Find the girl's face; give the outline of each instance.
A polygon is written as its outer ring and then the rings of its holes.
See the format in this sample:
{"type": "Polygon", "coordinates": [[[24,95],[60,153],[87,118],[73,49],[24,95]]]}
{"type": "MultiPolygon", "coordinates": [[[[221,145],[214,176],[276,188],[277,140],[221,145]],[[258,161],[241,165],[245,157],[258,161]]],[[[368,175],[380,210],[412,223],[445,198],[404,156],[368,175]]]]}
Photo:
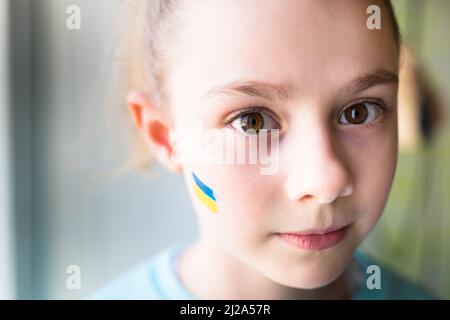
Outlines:
{"type": "MultiPolygon", "coordinates": [[[[279,149],[272,151],[277,153],[279,164],[273,174],[263,176],[260,164],[183,164],[184,176],[198,215],[203,240],[278,283],[297,288],[315,288],[328,284],[339,276],[348,264],[355,249],[375,225],[385,206],[395,170],[397,155],[397,115],[396,106],[398,53],[388,12],[381,2],[371,1],[230,0],[187,1],[183,7],[183,26],[178,33],[179,39],[168,76],[174,130],[195,130],[200,123],[203,130],[214,129],[234,135],[235,141],[246,142],[255,138],[242,132],[248,127],[258,129],[279,129],[279,149]],[[198,199],[193,190],[192,172],[214,191],[218,211],[214,213],[198,199]],[[381,9],[381,29],[368,30],[366,22],[369,17],[367,7],[376,3],[381,9]],[[279,233],[326,234],[317,236],[291,237],[298,245],[287,242],[279,233]],[[246,115],[236,115],[247,108],[253,108],[246,115]],[[330,232],[342,228],[343,232],[330,232]]],[[[236,146],[232,143],[224,143],[224,154],[236,146]]]]}

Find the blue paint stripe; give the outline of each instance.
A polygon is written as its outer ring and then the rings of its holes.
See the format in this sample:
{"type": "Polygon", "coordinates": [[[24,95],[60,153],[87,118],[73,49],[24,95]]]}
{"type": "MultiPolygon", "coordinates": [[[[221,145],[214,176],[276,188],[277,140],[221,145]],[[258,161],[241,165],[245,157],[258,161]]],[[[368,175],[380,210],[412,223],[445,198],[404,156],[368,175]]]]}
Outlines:
{"type": "Polygon", "coordinates": [[[192,175],[194,180],[198,186],[203,192],[205,194],[209,197],[215,201],[216,199],[212,190],[206,185],[192,172],[192,175]]]}

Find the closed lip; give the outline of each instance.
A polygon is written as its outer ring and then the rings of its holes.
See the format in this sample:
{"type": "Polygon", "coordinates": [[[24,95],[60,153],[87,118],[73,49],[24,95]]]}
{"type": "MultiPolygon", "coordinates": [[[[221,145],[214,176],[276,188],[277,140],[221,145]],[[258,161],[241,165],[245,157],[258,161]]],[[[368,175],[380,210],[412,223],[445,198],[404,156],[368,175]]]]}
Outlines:
{"type": "Polygon", "coordinates": [[[316,230],[312,230],[297,232],[277,233],[278,237],[288,244],[298,248],[303,249],[315,251],[319,251],[334,247],[343,240],[347,232],[349,225],[341,226],[331,227],[326,229],[316,230]]]}
{"type": "Polygon", "coordinates": [[[294,231],[280,232],[277,234],[282,234],[301,235],[322,235],[333,232],[343,229],[347,228],[350,224],[346,224],[346,225],[333,226],[323,229],[312,229],[304,231],[294,231]]]}

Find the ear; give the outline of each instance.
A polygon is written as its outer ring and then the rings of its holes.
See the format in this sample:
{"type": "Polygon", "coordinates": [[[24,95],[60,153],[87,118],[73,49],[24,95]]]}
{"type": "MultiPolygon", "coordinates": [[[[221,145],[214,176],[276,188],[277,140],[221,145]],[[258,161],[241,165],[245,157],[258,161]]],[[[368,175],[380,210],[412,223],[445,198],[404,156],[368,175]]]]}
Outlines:
{"type": "Polygon", "coordinates": [[[139,131],[141,132],[146,143],[161,164],[162,164],[170,170],[176,173],[182,173],[182,165],[176,160],[175,149],[171,138],[173,134],[173,129],[166,114],[159,109],[146,93],[139,91],[132,91],[127,96],[127,104],[132,118],[139,131]]]}

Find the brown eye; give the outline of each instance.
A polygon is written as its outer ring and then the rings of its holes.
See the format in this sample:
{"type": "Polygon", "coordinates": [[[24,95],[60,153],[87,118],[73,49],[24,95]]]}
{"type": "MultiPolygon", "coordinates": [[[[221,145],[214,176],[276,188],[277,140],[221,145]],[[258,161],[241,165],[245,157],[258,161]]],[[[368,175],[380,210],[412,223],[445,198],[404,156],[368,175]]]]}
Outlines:
{"type": "Polygon", "coordinates": [[[231,126],[237,130],[245,133],[247,130],[251,130],[257,133],[263,129],[271,130],[269,129],[278,129],[277,121],[273,119],[273,117],[265,114],[264,112],[252,111],[247,111],[249,112],[244,112],[236,117],[232,122],[231,120],[231,126]]]}
{"type": "Polygon", "coordinates": [[[340,123],[357,125],[369,122],[372,122],[378,118],[380,111],[380,107],[376,103],[366,102],[362,102],[354,104],[346,109],[342,114],[339,120],[340,123]],[[342,118],[346,118],[343,121],[342,118]]]}
{"type": "Polygon", "coordinates": [[[264,124],[264,120],[262,115],[261,114],[256,112],[252,112],[252,113],[247,114],[240,117],[240,124],[241,128],[245,131],[252,129],[256,131],[257,132],[262,128],[264,124]]]}

